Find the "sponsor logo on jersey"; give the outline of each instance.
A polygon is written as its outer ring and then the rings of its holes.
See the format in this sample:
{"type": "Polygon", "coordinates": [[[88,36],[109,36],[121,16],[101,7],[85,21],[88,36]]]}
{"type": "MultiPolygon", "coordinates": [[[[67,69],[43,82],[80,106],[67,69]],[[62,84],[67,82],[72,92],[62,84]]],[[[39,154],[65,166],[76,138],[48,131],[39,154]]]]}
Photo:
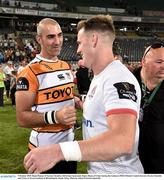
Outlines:
{"type": "Polygon", "coordinates": [[[47,92],[44,93],[45,97],[46,95],[46,100],[49,100],[51,98],[56,99],[60,97],[63,97],[61,98],[72,95],[73,91],[73,85],[72,87],[68,87],[61,89],[57,89],[53,91],[47,92]]]}
{"type": "Polygon", "coordinates": [[[94,127],[92,121],[90,120],[84,119],[84,117],[82,121],[83,123],[86,127],[93,128],[94,127]]]}
{"type": "Polygon", "coordinates": [[[71,79],[71,77],[70,73],[65,73],[68,79],[71,79]]]}
{"type": "Polygon", "coordinates": [[[56,76],[60,79],[58,80],[64,80],[65,78],[63,74],[60,74],[56,76]]]}
{"type": "Polygon", "coordinates": [[[94,95],[97,87],[96,85],[91,91],[88,96],[89,98],[89,99],[93,98],[94,95]]]}
{"type": "Polygon", "coordinates": [[[28,90],[29,88],[29,81],[24,77],[19,77],[17,81],[16,89],[19,91],[20,90],[28,90]]]}
{"type": "Polygon", "coordinates": [[[120,99],[130,99],[134,101],[135,103],[137,100],[136,91],[134,85],[127,82],[118,82],[120,83],[116,83],[115,82],[114,87],[116,87],[118,94],[120,99]]]}

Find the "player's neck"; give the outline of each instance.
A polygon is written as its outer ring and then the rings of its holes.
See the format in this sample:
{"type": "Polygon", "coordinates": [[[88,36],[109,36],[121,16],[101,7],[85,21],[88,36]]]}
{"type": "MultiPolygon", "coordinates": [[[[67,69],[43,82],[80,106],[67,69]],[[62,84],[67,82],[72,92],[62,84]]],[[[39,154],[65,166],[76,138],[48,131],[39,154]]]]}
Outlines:
{"type": "Polygon", "coordinates": [[[40,56],[44,59],[46,59],[56,61],[58,60],[58,57],[56,56],[48,56],[41,53],[38,55],[40,56]]]}
{"type": "Polygon", "coordinates": [[[109,64],[113,62],[113,60],[109,60],[109,59],[105,61],[99,61],[99,63],[96,63],[94,67],[92,67],[92,68],[94,75],[97,75],[103,71],[109,64]]]}

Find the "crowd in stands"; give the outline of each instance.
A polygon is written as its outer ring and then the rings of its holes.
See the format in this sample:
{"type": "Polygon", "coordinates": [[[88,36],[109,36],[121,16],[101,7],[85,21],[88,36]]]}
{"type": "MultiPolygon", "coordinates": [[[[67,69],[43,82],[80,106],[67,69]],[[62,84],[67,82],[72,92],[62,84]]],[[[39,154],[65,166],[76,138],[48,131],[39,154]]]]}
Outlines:
{"type": "MultiPolygon", "coordinates": [[[[37,52],[37,47],[31,42],[27,42],[23,45],[25,46],[20,45],[16,40],[12,39],[5,39],[0,41],[0,60],[1,68],[3,71],[5,75],[3,78],[4,83],[5,87],[5,91],[6,97],[8,102],[11,97],[11,102],[13,106],[14,108],[15,106],[15,101],[16,83],[16,79],[17,73],[19,73],[24,66],[32,60],[35,56],[37,52]]],[[[4,104],[5,103],[2,103],[2,107],[4,104]]]]}
{"type": "MultiPolygon", "coordinates": [[[[26,41],[22,44],[20,45],[19,41],[10,38],[8,39],[0,40],[0,63],[5,63],[9,61],[13,62],[14,66],[17,66],[25,57],[27,60],[27,62],[29,62],[34,58],[38,51],[38,47],[35,41],[31,39],[30,41],[26,41]]],[[[117,37],[114,43],[118,45],[119,53],[122,57],[124,62],[128,64],[138,64],[138,62],[140,62],[143,53],[146,47],[154,41],[154,39],[150,38],[141,38],[143,39],[138,38],[134,39],[130,38],[121,38],[117,37]]],[[[76,54],[77,47],[76,38],[74,37],[65,37],[64,40],[63,47],[61,52],[59,58],[76,64],[76,62],[78,59],[77,52],[76,54]]]]}
{"type": "MultiPolygon", "coordinates": [[[[27,57],[27,61],[29,62],[34,58],[36,53],[38,52],[38,48],[37,44],[34,40],[30,39],[31,40],[27,41],[20,45],[21,44],[17,41],[13,39],[9,38],[10,39],[6,39],[0,40],[0,62],[6,62],[10,60],[17,63],[26,57],[27,57]]],[[[137,62],[141,60],[143,52],[148,45],[152,44],[152,42],[157,41],[153,38],[133,38],[121,37],[117,37],[115,41],[115,44],[117,44],[119,48],[119,52],[125,62],[137,62]]],[[[75,37],[65,37],[64,40],[63,47],[59,57],[60,58],[67,61],[77,61],[78,57],[76,52],[77,48],[77,44],[76,39],[75,37]]]]}
{"type": "MultiPolygon", "coordinates": [[[[5,73],[10,80],[14,77],[16,76],[15,71],[19,72],[23,67],[33,59],[38,52],[38,48],[37,43],[33,40],[32,42],[32,39],[28,41],[23,41],[25,43],[20,43],[22,40],[21,41],[10,38],[8,39],[1,39],[0,42],[0,64],[4,63],[3,64],[3,68],[7,67],[8,66],[12,66],[12,71],[11,69],[10,73],[5,73]]],[[[146,47],[154,41],[154,39],[150,38],[145,38],[140,39],[138,38],[134,39],[130,38],[121,38],[117,37],[114,44],[115,45],[117,46],[117,54],[121,56],[123,63],[132,71],[136,69],[140,64],[140,61],[142,57],[142,55],[146,47]]],[[[76,52],[77,48],[76,38],[74,37],[66,37],[65,36],[62,50],[58,58],[68,61],[71,65],[74,73],[75,75],[78,68],[78,67],[77,63],[79,58],[76,52]]],[[[11,89],[11,87],[7,87],[6,92],[7,98],[11,98],[9,96],[9,92],[11,89]]],[[[7,82],[6,80],[5,85],[6,87],[7,82]]],[[[14,100],[12,100],[13,104],[14,106],[14,100]]]]}
{"type": "MultiPolygon", "coordinates": [[[[92,7],[93,5],[93,3],[88,1],[84,2],[83,0],[81,1],[73,2],[75,1],[69,1],[69,4],[67,1],[63,0],[58,0],[54,1],[54,5],[55,4],[58,6],[51,10],[59,11],[72,12],[78,12],[79,10],[78,6],[84,6],[88,7],[88,6],[92,7]]],[[[126,14],[138,16],[138,15],[142,15],[142,11],[138,8],[129,4],[128,1],[124,0],[112,0],[109,4],[108,0],[104,0],[106,1],[103,1],[104,7],[114,8],[125,9],[126,11],[125,15],[126,14]]],[[[31,7],[34,9],[39,10],[44,10],[44,8],[40,6],[40,3],[36,3],[35,1],[35,6],[31,7]]],[[[12,4],[9,0],[5,0],[0,4],[3,6],[12,6],[12,4]]],[[[15,1],[14,6],[18,8],[23,8],[21,1],[15,1]]],[[[102,7],[102,2],[98,1],[95,1],[94,4],[95,7],[102,7]]],[[[45,1],[46,3],[51,4],[52,4],[52,2],[46,1],[45,1]]],[[[29,6],[28,8],[30,8],[29,6]]]]}
{"type": "Polygon", "coordinates": [[[37,53],[37,47],[32,42],[28,42],[24,44],[24,45],[20,47],[20,44],[15,41],[16,40],[12,39],[7,40],[5,39],[0,41],[0,62],[3,63],[10,61],[14,62],[14,64],[18,63],[26,57],[27,57],[27,61],[30,62],[30,60],[34,58],[36,53],[37,53]]]}

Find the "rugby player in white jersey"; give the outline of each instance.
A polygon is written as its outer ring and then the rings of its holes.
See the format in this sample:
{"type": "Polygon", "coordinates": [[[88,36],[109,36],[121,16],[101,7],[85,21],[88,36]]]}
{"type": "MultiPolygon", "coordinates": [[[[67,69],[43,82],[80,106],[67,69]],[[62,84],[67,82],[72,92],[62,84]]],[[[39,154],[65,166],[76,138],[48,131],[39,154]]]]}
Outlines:
{"type": "Polygon", "coordinates": [[[115,32],[111,16],[107,15],[98,15],[86,20],[80,21],[77,28],[78,32],[78,39],[77,37],[78,47],[77,52],[81,54],[85,66],[92,69],[94,74],[94,77],[92,81],[83,106],[83,140],[80,141],[68,142],[47,146],[43,148],[36,148],[26,155],[24,161],[24,165],[28,173],[39,173],[53,166],[58,162],[63,160],[70,161],[88,161],[88,173],[95,174],[134,174],[143,173],[143,169],[137,154],[139,133],[138,122],[141,94],[139,84],[135,78],[127,68],[120,61],[115,61],[112,50],[113,42],[115,38],[115,32]]]}

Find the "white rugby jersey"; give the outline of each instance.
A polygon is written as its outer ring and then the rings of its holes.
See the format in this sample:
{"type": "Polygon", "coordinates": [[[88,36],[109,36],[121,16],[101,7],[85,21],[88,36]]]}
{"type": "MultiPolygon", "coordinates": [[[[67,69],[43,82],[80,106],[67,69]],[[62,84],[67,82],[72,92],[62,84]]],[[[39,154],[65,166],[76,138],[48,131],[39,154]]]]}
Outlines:
{"type": "MultiPolygon", "coordinates": [[[[110,128],[107,124],[107,116],[114,113],[121,113],[126,112],[134,114],[138,117],[139,115],[140,104],[141,94],[139,85],[137,81],[130,71],[119,61],[114,61],[106,67],[102,72],[94,77],[91,83],[90,88],[86,97],[83,108],[83,138],[88,139],[109,130],[110,128]]],[[[132,174],[139,173],[143,173],[143,169],[141,164],[137,155],[138,144],[139,132],[138,122],[136,122],[136,130],[135,143],[133,151],[131,155],[121,156],[123,157],[118,158],[111,162],[88,162],[88,173],[94,173],[92,174],[98,173],[119,174],[117,173],[125,174],[134,173],[132,174]]]]}

